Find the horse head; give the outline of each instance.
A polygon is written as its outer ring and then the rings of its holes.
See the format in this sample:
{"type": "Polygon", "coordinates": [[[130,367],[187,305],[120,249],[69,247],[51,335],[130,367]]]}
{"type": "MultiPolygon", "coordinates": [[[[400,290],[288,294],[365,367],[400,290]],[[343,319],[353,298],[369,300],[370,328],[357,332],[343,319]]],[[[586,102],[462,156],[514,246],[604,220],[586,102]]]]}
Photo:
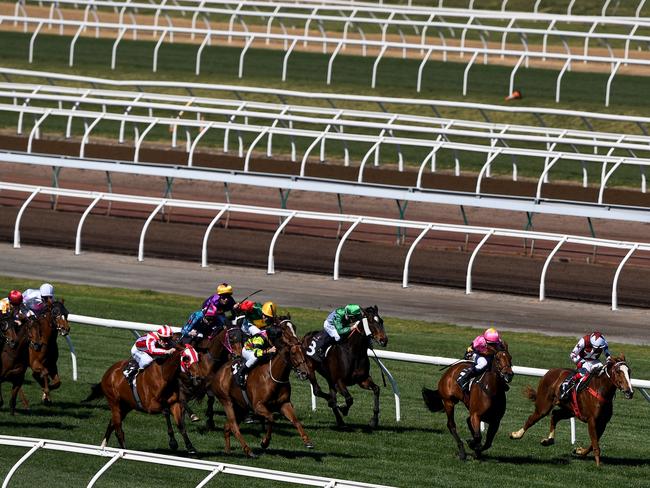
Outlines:
{"type": "Polygon", "coordinates": [[[506,383],[510,383],[514,375],[512,368],[512,358],[508,350],[508,345],[504,341],[503,348],[501,348],[495,353],[493,363],[493,367],[494,369],[506,383]]]}
{"type": "Polygon", "coordinates": [[[180,360],[181,371],[186,375],[194,387],[198,386],[202,378],[200,367],[199,354],[194,347],[188,344],[189,345],[185,345],[181,353],[180,360]]]}
{"type": "Polygon", "coordinates": [[[300,338],[296,334],[297,328],[290,319],[290,315],[285,317],[279,317],[278,325],[275,329],[279,331],[277,338],[273,343],[278,350],[288,348],[290,362],[297,375],[300,380],[306,380],[312,372],[306,359],[300,338]]]}
{"type": "Polygon", "coordinates": [[[29,341],[29,345],[34,351],[39,352],[43,347],[45,342],[43,337],[43,333],[41,328],[42,322],[47,321],[45,325],[49,326],[49,320],[47,316],[29,315],[24,321],[22,326],[26,328],[29,341]]]}
{"type": "Polygon", "coordinates": [[[55,301],[51,307],[52,323],[56,328],[60,335],[65,336],[69,334],[70,330],[70,326],[68,321],[68,317],[69,313],[67,309],[64,304],[63,298],[61,301],[55,301]]]}
{"type": "Polygon", "coordinates": [[[629,367],[626,362],[624,354],[614,358],[609,357],[604,369],[607,376],[616,387],[623,392],[626,399],[631,399],[634,393],[631,381],[631,372],[629,367]]]}
{"type": "Polygon", "coordinates": [[[362,320],[363,328],[362,332],[367,336],[378,343],[383,347],[387,346],[388,338],[384,328],[384,322],[378,311],[377,304],[363,309],[363,316],[362,320]]]}

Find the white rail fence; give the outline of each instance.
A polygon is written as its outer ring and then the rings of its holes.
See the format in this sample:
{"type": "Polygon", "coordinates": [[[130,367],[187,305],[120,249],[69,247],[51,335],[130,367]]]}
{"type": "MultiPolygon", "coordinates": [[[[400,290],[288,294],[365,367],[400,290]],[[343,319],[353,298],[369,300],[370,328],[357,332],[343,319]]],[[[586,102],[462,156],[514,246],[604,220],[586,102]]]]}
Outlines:
{"type": "Polygon", "coordinates": [[[397,151],[398,170],[404,171],[404,150],[413,150],[419,160],[415,188],[423,190],[423,176],[427,167],[435,172],[438,158],[447,150],[452,154],[445,157],[454,159],[455,173],[459,176],[462,158],[485,159],[479,172],[475,194],[480,197],[483,178],[490,177],[494,165],[512,164],[512,179],[517,180],[519,160],[540,166],[540,173],[534,199],[537,203],[542,197],[543,184],[548,182],[553,170],[568,165],[582,164],[583,187],[588,183],[588,167],[597,166],[596,172],[600,173],[597,204],[605,204],[604,195],[608,184],[619,169],[631,166],[640,169],[641,191],[647,192],[646,166],[650,165],[650,158],[639,156],[648,152],[650,137],[645,136],[474,122],[450,119],[350,110],[209,99],[197,100],[193,97],[68,88],[49,88],[38,85],[0,84],[0,99],[12,99],[13,103],[0,104],[0,112],[17,114],[17,133],[23,134],[25,117],[33,116],[35,121],[30,129],[26,153],[32,153],[33,141],[39,138],[43,125],[58,118],[65,127],[65,137],[71,137],[73,121],[82,120],[85,127],[78,158],[84,158],[86,146],[94,129],[100,124],[114,123],[117,142],[124,143],[127,124],[134,129],[134,163],[140,162],[140,150],[147,135],[155,128],[166,128],[171,135],[172,146],[176,145],[179,128],[187,136],[187,167],[193,166],[194,154],[201,139],[210,131],[223,135],[223,151],[229,151],[231,133],[236,133],[238,155],[244,159],[244,172],[248,172],[255,148],[266,138],[266,154],[273,154],[273,138],[290,140],[292,160],[297,161],[296,138],[308,145],[302,157],[298,174],[304,178],[311,153],[324,162],[326,155],[326,142],[343,144],[343,158],[346,165],[350,164],[349,146],[353,145],[363,154],[357,174],[357,183],[364,183],[364,170],[368,164],[379,165],[382,149],[397,151]],[[130,112],[134,109],[148,114],[136,115],[130,112]]]}
{"type": "Polygon", "coordinates": [[[141,230],[138,249],[138,261],[144,260],[144,247],[147,230],[153,220],[164,207],[211,211],[216,214],[206,229],[202,243],[201,263],[204,267],[208,265],[207,251],[210,233],[225,213],[235,213],[279,217],[280,222],[269,245],[267,267],[267,274],[275,274],[274,250],[278,239],[287,225],[294,219],[302,219],[310,221],[331,222],[348,225],[347,230],[340,239],[336,250],[333,267],[333,279],[338,281],[340,269],[340,258],[345,242],[359,225],[418,230],[419,235],[410,245],[403,268],[402,287],[408,287],[409,265],[413,252],[425,236],[432,232],[480,236],[481,240],[472,253],[467,266],[465,293],[472,293],[472,271],[474,262],[480,250],[490,238],[501,238],[539,240],[556,244],[545,260],[540,278],[539,295],[540,302],[545,299],[545,285],[547,270],[556,254],[562,246],[570,245],[626,250],[626,254],[617,267],[612,284],[612,310],[618,309],[618,281],[624,266],[634,253],[650,251],[650,243],[619,241],[569,235],[504,229],[363,216],[239,205],[223,203],[146,197],[122,194],[96,192],[4,183],[0,183],[0,191],[9,191],[23,194],[27,197],[18,212],[14,227],[14,248],[20,248],[20,225],[26,209],[38,195],[56,196],[89,201],[89,205],[80,218],[75,237],[75,254],[81,253],[81,241],[84,222],[93,209],[100,201],[129,203],[134,205],[153,207],[141,230]]]}
{"type": "MultiPolygon", "coordinates": [[[[1,488],[8,488],[12,479],[19,467],[40,450],[47,450],[108,458],[107,462],[94,475],[86,486],[92,488],[103,475],[119,460],[137,462],[202,471],[207,474],[195,487],[202,488],[206,486],[214,479],[218,480],[221,475],[233,475],[259,479],[290,483],[305,486],[312,486],[326,488],[388,488],[383,485],[359,482],[265,469],[252,466],[246,466],[196,459],[190,459],[167,455],[83,444],[54,440],[0,435],[0,445],[29,448],[26,454],[21,457],[13,466],[7,474],[1,488]]],[[[192,486],[185,481],[183,486],[192,486]]],[[[13,486],[19,486],[16,482],[13,486]]]]}
{"type": "MultiPolygon", "coordinates": [[[[642,192],[647,191],[645,167],[648,160],[639,154],[648,154],[650,136],[511,124],[503,124],[417,115],[238,100],[127,91],[44,86],[39,84],[0,83],[0,100],[12,101],[11,105],[0,103],[0,111],[18,113],[16,133],[24,133],[25,116],[32,115],[35,121],[30,133],[30,142],[40,136],[41,128],[54,117],[65,118],[65,138],[71,138],[73,121],[82,120],[85,128],[79,152],[81,158],[93,132],[103,122],[120,122],[115,137],[119,143],[125,143],[127,125],[133,128],[135,147],[134,162],[138,162],[139,150],[148,132],[157,126],[166,126],[171,134],[171,147],[178,147],[178,132],[186,133],[187,166],[192,166],[199,141],[211,132],[223,131],[223,151],[229,152],[231,132],[235,134],[239,157],[245,158],[244,168],[247,172],[254,149],[266,138],[266,156],[272,156],[274,135],[289,137],[292,162],[298,160],[296,139],[311,142],[302,156],[300,174],[304,176],[306,164],[312,154],[322,162],[327,158],[327,141],[343,143],[343,153],[339,156],[346,166],[350,165],[350,144],[367,143],[357,181],[363,182],[363,167],[370,158],[374,167],[380,164],[382,146],[393,147],[397,153],[397,167],[403,172],[406,157],[403,153],[403,145],[424,150],[428,153],[419,164],[417,187],[420,188],[425,168],[436,171],[439,154],[446,149],[453,152],[455,174],[460,175],[462,159],[478,155],[494,161],[497,153],[511,156],[512,180],[518,179],[518,165],[521,158],[540,161],[544,183],[548,182],[553,167],[561,166],[567,152],[556,148],[571,148],[574,162],[579,159],[582,166],[583,187],[588,185],[588,163],[600,164],[601,186],[599,204],[608,180],[614,175],[616,169],[639,164],[642,192]],[[250,134],[252,141],[247,143],[241,134],[250,134]],[[540,150],[545,151],[543,163],[540,158],[540,150]],[[149,116],[132,115],[132,111],[149,116]],[[140,136],[141,126],[147,127],[140,136]]],[[[485,176],[489,177],[494,162],[486,165],[485,176]]],[[[541,197],[541,183],[535,197],[541,197]]],[[[28,144],[27,151],[31,153],[32,145],[28,144]]]]}
{"type": "MultiPolygon", "coordinates": [[[[463,75],[463,95],[467,95],[469,70],[480,55],[486,64],[489,58],[508,59],[515,61],[510,78],[509,93],[513,90],[517,71],[523,62],[527,67],[529,61],[553,61],[562,65],[556,81],[556,101],[560,98],[561,80],[567,70],[578,62],[609,66],[609,75],[605,90],[605,105],[609,106],[612,81],[622,66],[632,66],[650,73],[650,59],[630,57],[629,52],[630,43],[648,43],[650,36],[636,36],[637,29],[649,27],[640,19],[616,19],[616,28],[629,28],[628,34],[594,33],[599,24],[607,24],[611,18],[597,17],[590,19],[591,27],[588,32],[562,31],[555,30],[556,18],[544,29],[514,28],[517,17],[512,17],[507,27],[480,25],[475,10],[465,14],[465,23],[438,22],[433,20],[435,13],[428,13],[427,21],[397,20],[393,10],[387,20],[369,17],[367,21],[381,26],[381,36],[369,38],[362,34],[359,38],[348,37],[348,25],[357,25],[362,19],[357,16],[358,7],[339,21],[345,23],[343,31],[326,31],[321,28],[321,37],[309,34],[309,24],[326,6],[316,7],[314,12],[305,16],[304,33],[292,33],[285,29],[278,33],[270,29],[273,17],[269,17],[267,31],[235,30],[233,23],[235,18],[240,17],[241,7],[230,11],[230,21],[227,28],[199,27],[194,16],[192,23],[184,26],[174,25],[170,20],[167,26],[157,25],[159,16],[155,17],[157,23],[144,23],[132,14],[129,22],[124,22],[124,10],[132,4],[127,2],[121,7],[118,21],[101,21],[95,13],[97,20],[77,19],[64,20],[60,10],[56,19],[52,13],[45,17],[31,16],[17,3],[16,15],[0,16],[0,23],[23,24],[25,32],[31,31],[28,60],[32,62],[36,37],[45,25],[58,28],[59,33],[74,32],[70,48],[70,65],[73,63],[75,43],[83,31],[94,30],[98,36],[100,30],[115,38],[111,58],[111,68],[115,70],[118,45],[129,32],[137,38],[138,33],[151,35],[159,39],[153,51],[152,69],[156,72],[159,48],[167,37],[170,42],[183,37],[193,39],[198,36],[202,41],[196,55],[196,74],[200,72],[201,55],[205,47],[220,38],[245,44],[239,59],[238,77],[243,77],[245,54],[254,43],[280,43],[284,46],[283,73],[286,78],[288,60],[296,45],[321,44],[325,53],[331,52],[326,75],[327,83],[331,83],[334,60],[345,46],[365,53],[376,52],[372,70],[371,86],[375,88],[379,63],[387,51],[399,51],[404,58],[408,56],[421,58],[416,81],[417,90],[421,89],[423,69],[432,55],[470,57],[463,75]],[[582,53],[574,53],[564,40],[566,51],[551,51],[546,48],[548,37],[556,33],[563,39],[567,37],[577,37],[585,45],[582,53]],[[426,37],[427,27],[439,32],[444,29],[463,29],[459,46],[439,41],[438,36],[426,37]],[[421,35],[407,39],[400,29],[399,41],[386,35],[390,22],[412,26],[422,31],[421,35]],[[590,54],[588,46],[593,36],[605,43],[609,56],[590,54]],[[467,46],[465,40],[467,31],[477,29],[483,46],[467,46]],[[529,34],[543,37],[543,51],[532,50],[525,40],[529,34]],[[617,54],[603,38],[625,42],[624,55],[617,54]],[[517,44],[506,44],[507,34],[517,34],[523,41],[522,48],[517,44]],[[483,33],[492,31],[501,36],[501,42],[490,44],[483,33]]],[[[502,21],[504,14],[500,12],[483,12],[502,21]]],[[[580,22],[581,18],[572,16],[561,21],[580,22]]],[[[325,17],[320,22],[331,22],[337,19],[325,17]]],[[[264,12],[251,11],[251,15],[265,15],[264,12]]],[[[449,11],[445,16],[454,15],[455,11],[449,11]]],[[[519,22],[531,21],[523,17],[519,22]]]]}

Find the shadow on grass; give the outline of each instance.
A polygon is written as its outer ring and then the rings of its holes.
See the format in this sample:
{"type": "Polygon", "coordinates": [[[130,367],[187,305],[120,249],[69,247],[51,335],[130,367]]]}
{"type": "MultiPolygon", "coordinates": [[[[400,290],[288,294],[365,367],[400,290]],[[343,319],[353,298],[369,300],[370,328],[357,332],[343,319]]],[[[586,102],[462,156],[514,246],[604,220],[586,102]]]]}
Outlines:
{"type": "Polygon", "coordinates": [[[48,429],[65,430],[69,431],[74,430],[78,428],[77,426],[70,425],[57,421],[43,421],[23,423],[22,422],[0,421],[0,427],[15,428],[37,428],[48,429]]]}
{"type": "MultiPolygon", "coordinates": [[[[311,424],[303,423],[306,430],[327,430],[335,432],[348,432],[353,433],[358,432],[370,434],[375,432],[400,433],[410,433],[439,434],[449,432],[445,429],[426,427],[417,427],[397,425],[380,425],[375,428],[371,428],[368,424],[350,423],[346,423],[343,427],[338,427],[333,420],[332,423],[322,422],[315,424],[311,424]]],[[[290,424],[286,427],[292,427],[290,424]]]]}

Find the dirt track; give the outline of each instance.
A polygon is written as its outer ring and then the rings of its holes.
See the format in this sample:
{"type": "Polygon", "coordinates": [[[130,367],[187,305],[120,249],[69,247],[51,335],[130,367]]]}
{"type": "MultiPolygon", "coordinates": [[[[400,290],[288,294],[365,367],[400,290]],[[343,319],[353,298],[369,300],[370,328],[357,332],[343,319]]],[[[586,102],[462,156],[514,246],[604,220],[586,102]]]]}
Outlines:
{"type": "MultiPolygon", "coordinates": [[[[550,249],[548,244],[536,243],[531,257],[531,243],[494,239],[482,250],[474,264],[473,286],[478,289],[537,295],[543,262],[550,249]]],[[[619,252],[599,253],[594,265],[592,249],[569,247],[559,253],[547,272],[547,296],[605,302],[611,300],[611,285],[616,265],[624,255],[619,252]]],[[[391,231],[359,228],[345,245],[341,257],[341,275],[401,281],[404,259],[414,235],[408,235],[405,245],[395,246],[396,235],[391,231]]],[[[262,219],[249,216],[232,216],[228,228],[214,227],[208,251],[209,262],[265,267],[272,233],[278,227],[277,219],[262,219]]],[[[295,222],[288,226],[276,245],[275,260],[277,269],[331,274],[337,241],[337,226],[295,222]]],[[[470,254],[479,239],[471,238],[466,244],[464,235],[445,236],[433,235],[423,241],[413,256],[410,268],[410,282],[465,287],[465,272],[470,254]]],[[[143,221],[152,209],[113,205],[110,216],[106,216],[107,208],[99,206],[86,221],[82,240],[84,249],[117,253],[136,254],[143,221]]],[[[146,239],[145,255],[199,261],[205,228],[212,214],[175,212],[151,223],[146,239]]],[[[28,207],[21,225],[21,238],[24,243],[72,248],[80,214],[85,207],[64,199],[58,200],[58,211],[51,211],[49,199],[37,199],[28,207]]],[[[649,257],[639,254],[628,263],[619,279],[620,303],[641,306],[650,305],[647,280],[649,257]]],[[[650,241],[650,225],[597,221],[595,225],[598,237],[644,241],[650,241]]],[[[522,229],[527,221],[524,214],[467,208],[469,223],[522,229]]],[[[159,196],[164,186],[162,179],[113,175],[113,192],[159,196]]],[[[535,230],[583,235],[590,235],[585,219],[541,215],[534,218],[535,230]]],[[[344,213],[397,217],[395,204],[385,200],[345,197],[344,213]]],[[[51,172],[42,168],[3,164],[0,180],[45,185],[51,185],[51,172]]],[[[174,184],[174,197],[224,202],[223,188],[212,184],[180,181],[174,184]]],[[[416,220],[463,223],[460,213],[454,206],[410,205],[406,217],[416,220]]],[[[60,174],[59,187],[105,190],[104,175],[84,170],[65,170],[60,174]]],[[[25,197],[4,193],[0,197],[0,239],[11,242],[16,214],[25,197]]],[[[230,196],[232,202],[277,207],[279,199],[276,191],[242,186],[234,187],[230,196]]],[[[338,212],[336,198],[304,192],[290,195],[289,208],[338,212]]],[[[475,176],[433,175],[426,185],[439,188],[472,189],[475,176]]],[[[126,146],[91,144],[87,148],[87,156],[129,160],[132,149],[126,146]]],[[[185,153],[148,147],[141,151],[141,160],[171,164],[182,164],[185,153]]],[[[575,186],[549,185],[544,191],[559,198],[592,200],[596,191],[575,186]]],[[[242,168],[241,158],[197,152],[195,164],[211,167],[242,168]]],[[[532,184],[492,178],[486,188],[494,193],[511,194],[531,191],[532,184]]],[[[78,142],[40,140],[35,143],[35,151],[62,154],[76,154],[78,142]]],[[[297,168],[289,161],[257,159],[253,161],[253,171],[291,173],[297,168]]],[[[607,197],[621,203],[650,205],[650,196],[633,191],[616,190],[608,192],[607,197]]],[[[400,173],[390,169],[369,169],[368,174],[375,181],[397,183],[413,178],[413,172],[400,173]]],[[[309,171],[325,176],[352,174],[356,169],[313,164],[309,171]]],[[[25,138],[1,136],[0,148],[24,150],[25,138]]]]}

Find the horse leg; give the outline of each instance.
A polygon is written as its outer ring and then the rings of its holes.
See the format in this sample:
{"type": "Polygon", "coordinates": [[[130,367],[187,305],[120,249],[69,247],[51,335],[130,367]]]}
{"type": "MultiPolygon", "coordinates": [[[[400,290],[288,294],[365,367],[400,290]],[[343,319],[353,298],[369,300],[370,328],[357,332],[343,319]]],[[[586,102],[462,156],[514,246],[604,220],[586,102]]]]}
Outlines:
{"type": "Polygon", "coordinates": [[[486,433],[485,440],[484,444],[480,448],[480,452],[485,451],[490,448],[493,442],[494,437],[495,437],[500,425],[500,419],[498,420],[493,420],[488,424],[488,428],[486,433]]]}
{"type": "Polygon", "coordinates": [[[222,402],[227,418],[227,422],[225,423],[224,430],[225,447],[226,453],[230,453],[230,432],[234,435],[240,443],[245,455],[252,458],[256,457],[248,445],[240,432],[234,407],[231,401],[222,402]]]}
{"type": "Polygon", "coordinates": [[[579,447],[574,450],[574,453],[582,457],[586,456],[593,451],[597,467],[600,466],[600,454],[599,439],[602,434],[604,427],[598,429],[596,425],[596,421],[593,417],[588,420],[588,430],[590,437],[591,441],[591,445],[586,448],[581,448],[579,447]],[[599,429],[601,431],[599,434],[599,429]]]}
{"type": "Polygon", "coordinates": [[[376,428],[378,425],[380,409],[379,398],[380,392],[380,388],[375,384],[370,376],[363,381],[359,385],[362,389],[372,390],[374,395],[373,416],[369,424],[371,428],[376,428]]]}
{"type": "Polygon", "coordinates": [[[173,415],[179,431],[184,441],[187,451],[189,455],[196,455],[197,452],[190,440],[187,433],[185,425],[185,421],[184,416],[185,416],[184,407],[183,403],[179,402],[175,402],[171,407],[171,411],[173,415]]]}
{"type": "Polygon", "coordinates": [[[554,444],[555,440],[555,432],[557,423],[561,420],[571,418],[573,415],[573,413],[566,409],[558,408],[551,413],[549,434],[548,437],[542,440],[541,443],[544,446],[549,446],[554,444]]]}
{"type": "Polygon", "coordinates": [[[296,416],[294,408],[291,402],[288,402],[283,404],[280,408],[281,413],[291,422],[298,431],[301,438],[305,446],[310,449],[313,449],[314,446],[303,426],[296,416]]]}
{"type": "Polygon", "coordinates": [[[521,439],[527,430],[534,425],[540,420],[549,414],[549,413],[553,407],[553,403],[540,401],[540,397],[539,396],[535,404],[535,411],[529,416],[524,425],[520,430],[510,433],[510,439],[516,440],[521,439]]]}
{"type": "Polygon", "coordinates": [[[33,368],[33,376],[34,378],[42,388],[42,400],[43,404],[47,406],[53,405],[49,396],[50,389],[49,388],[49,376],[48,371],[45,367],[41,365],[37,365],[36,368],[33,368]]]}
{"type": "Polygon", "coordinates": [[[22,387],[22,382],[21,380],[21,385],[18,391],[21,401],[25,410],[29,410],[29,402],[26,396],[22,387]]]}
{"type": "Polygon", "coordinates": [[[173,451],[177,451],[178,448],[178,444],[175,438],[173,429],[170,416],[170,412],[169,408],[164,408],[162,411],[163,415],[165,418],[167,426],[167,430],[169,441],[169,448],[173,451]]]}
{"type": "Polygon", "coordinates": [[[475,451],[477,457],[480,456],[481,438],[482,438],[481,431],[481,412],[473,412],[468,419],[468,424],[473,438],[467,441],[468,445],[471,449],[475,451]]]}
{"type": "Polygon", "coordinates": [[[337,392],[333,384],[330,383],[329,388],[330,386],[330,393],[328,399],[328,405],[332,410],[332,411],[335,416],[337,427],[342,428],[345,426],[345,422],[344,422],[339,408],[336,401],[336,396],[337,392]]]}
{"type": "Polygon", "coordinates": [[[351,407],[354,402],[353,398],[349,392],[343,380],[339,380],[336,386],[339,393],[343,396],[345,401],[345,405],[339,405],[338,408],[343,416],[347,416],[351,407]]]}
{"type": "Polygon", "coordinates": [[[208,430],[217,430],[217,428],[214,424],[214,396],[208,394],[208,405],[205,410],[205,424],[208,430]]]}
{"type": "Polygon", "coordinates": [[[10,414],[15,415],[17,399],[19,392],[21,393],[21,399],[26,400],[24,393],[22,389],[22,381],[12,383],[11,397],[10,402],[10,414]]]}
{"type": "Polygon", "coordinates": [[[447,426],[451,434],[455,440],[457,444],[459,451],[459,460],[466,460],[467,456],[464,447],[463,443],[458,434],[456,425],[454,417],[454,404],[452,401],[445,399],[443,403],[447,417],[447,426]]]}
{"type": "Polygon", "coordinates": [[[264,404],[260,403],[256,405],[255,404],[254,413],[260,416],[265,420],[266,426],[266,433],[260,444],[260,446],[264,449],[268,448],[271,440],[272,433],[274,422],[273,415],[264,404]]]}
{"type": "Polygon", "coordinates": [[[51,383],[49,385],[49,389],[50,391],[58,389],[61,385],[61,381],[59,376],[57,372],[56,374],[53,375],[51,383]]]}
{"type": "Polygon", "coordinates": [[[109,420],[105,435],[102,441],[100,446],[102,449],[106,447],[108,443],[110,437],[114,429],[113,423],[111,418],[111,420],[109,420]]]}
{"type": "Polygon", "coordinates": [[[4,404],[4,402],[2,394],[2,382],[0,382],[0,409],[4,404]]]}

